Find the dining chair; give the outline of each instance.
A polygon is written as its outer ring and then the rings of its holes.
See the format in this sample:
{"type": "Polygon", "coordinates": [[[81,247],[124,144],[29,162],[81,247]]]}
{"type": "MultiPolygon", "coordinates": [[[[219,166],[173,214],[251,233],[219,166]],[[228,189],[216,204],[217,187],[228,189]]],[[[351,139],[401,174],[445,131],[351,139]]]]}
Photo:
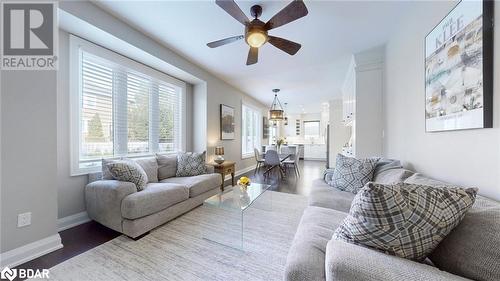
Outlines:
{"type": "Polygon", "coordinates": [[[265,160],[262,158],[261,157],[260,151],[256,148],[254,148],[254,151],[256,163],[256,167],[254,172],[254,176],[257,172],[259,168],[260,170],[261,165],[265,164],[265,160]]]}
{"type": "Polygon", "coordinates": [[[290,154],[291,156],[282,163],[286,166],[285,167],[293,166],[294,170],[294,172],[298,175],[296,176],[300,176],[300,174],[298,166],[299,157],[297,153],[297,147],[295,146],[288,146],[290,147],[286,147],[285,152],[282,151],[283,154],[290,154]]]}
{"type": "Polygon", "coordinates": [[[267,150],[265,156],[264,160],[264,164],[269,167],[264,173],[264,176],[268,175],[270,172],[276,168],[278,168],[280,172],[280,176],[282,173],[281,166],[281,162],[278,154],[276,150],[267,150]]]}
{"type": "Polygon", "coordinates": [[[277,151],[276,145],[266,145],[265,150],[266,148],[266,152],[272,150],[277,151]]]}

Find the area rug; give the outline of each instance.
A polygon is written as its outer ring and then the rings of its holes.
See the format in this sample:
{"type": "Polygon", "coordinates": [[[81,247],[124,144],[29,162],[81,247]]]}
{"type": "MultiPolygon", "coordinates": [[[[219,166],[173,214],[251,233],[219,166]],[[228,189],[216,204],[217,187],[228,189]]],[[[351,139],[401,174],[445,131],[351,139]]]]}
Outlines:
{"type": "Polygon", "coordinates": [[[272,208],[259,208],[258,204],[246,210],[244,220],[243,251],[212,242],[203,238],[205,233],[212,230],[222,235],[226,232],[230,236],[239,233],[237,217],[228,215],[223,211],[201,206],[182,216],[153,230],[150,234],[137,241],[121,236],[55,266],[50,269],[51,280],[104,280],[108,281],[123,280],[282,280],[287,254],[303,211],[307,205],[307,198],[299,195],[268,191],[261,196],[264,200],[272,200],[272,208]],[[221,221],[229,230],[220,231],[221,221]],[[231,228],[232,223],[235,227],[231,228]]]}

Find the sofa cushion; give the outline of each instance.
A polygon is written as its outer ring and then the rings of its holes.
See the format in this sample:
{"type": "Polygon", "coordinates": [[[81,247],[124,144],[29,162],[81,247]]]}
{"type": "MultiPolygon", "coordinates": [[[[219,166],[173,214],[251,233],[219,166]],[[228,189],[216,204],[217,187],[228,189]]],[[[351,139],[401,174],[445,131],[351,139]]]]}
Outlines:
{"type": "Polygon", "coordinates": [[[422,174],[418,173],[415,173],[404,181],[405,183],[421,185],[437,187],[437,186],[446,187],[456,187],[456,185],[437,180],[427,177],[422,174]]]}
{"type": "Polygon", "coordinates": [[[346,213],[330,209],[312,206],[308,206],[305,210],[291,246],[288,253],[285,270],[285,280],[289,281],[316,280],[325,280],[325,255],[327,243],[331,238],[334,231],[346,216],[346,213]]]}
{"type": "Polygon", "coordinates": [[[158,177],[160,181],[171,177],[175,177],[176,176],[177,166],[177,155],[162,155],[158,154],[156,155],[158,166],[158,177]]]}
{"type": "Polygon", "coordinates": [[[341,154],[338,154],[336,160],[336,167],[335,167],[332,180],[329,184],[339,189],[344,191],[348,191],[353,193],[357,193],[367,182],[372,181],[373,177],[374,170],[378,160],[378,158],[357,159],[351,157],[347,157],[341,154]]]}
{"type": "Polygon", "coordinates": [[[460,222],[474,202],[477,190],[473,189],[451,188],[436,188],[428,186],[404,184],[385,185],[373,183],[368,183],[354,198],[349,215],[334,233],[332,238],[384,251],[389,254],[417,261],[423,261],[437,246],[460,222]]]}
{"type": "Polygon", "coordinates": [[[391,169],[386,169],[380,172],[376,173],[375,173],[373,181],[377,183],[385,184],[389,184],[398,183],[405,181],[406,179],[414,174],[414,172],[401,168],[393,168],[391,169]]]}
{"type": "Polygon", "coordinates": [[[344,212],[349,212],[352,201],[356,195],[350,192],[342,191],[325,183],[322,179],[318,179],[313,181],[309,198],[309,205],[314,206],[328,208],[333,209],[344,212]]]}
{"type": "Polygon", "coordinates": [[[143,169],[140,165],[133,161],[125,160],[119,160],[119,161],[108,163],[107,166],[114,179],[121,181],[131,182],[135,184],[138,191],[140,191],[144,189],[146,185],[148,180],[147,175],[143,169]]]}
{"type": "Polygon", "coordinates": [[[326,281],[358,281],[362,280],[366,281],[370,280],[383,281],[463,281],[469,280],[438,269],[430,265],[388,255],[378,251],[337,240],[331,239],[327,245],[325,263],[326,281]]]}
{"type": "Polygon", "coordinates": [[[155,213],[185,200],[189,199],[189,191],[185,186],[171,183],[148,183],[144,190],[129,195],[122,200],[121,211],[123,217],[129,219],[135,219],[155,213]]]}
{"type": "Polygon", "coordinates": [[[383,158],[380,158],[377,163],[374,172],[374,176],[380,173],[390,169],[396,169],[403,168],[400,161],[399,160],[383,158]]]}
{"type": "Polygon", "coordinates": [[[458,226],[442,241],[429,257],[432,262],[440,269],[462,276],[476,280],[500,280],[500,203],[478,195],[475,203],[458,226]]]}
{"type": "Polygon", "coordinates": [[[189,197],[194,197],[215,188],[220,188],[221,182],[222,184],[222,179],[220,174],[204,174],[196,176],[188,177],[174,177],[162,180],[161,183],[173,183],[185,186],[189,189],[189,197]]]}
{"type": "Polygon", "coordinates": [[[189,152],[184,153],[179,153],[177,156],[177,168],[176,177],[185,177],[201,175],[206,173],[205,161],[206,157],[206,152],[201,153],[189,152]]]}
{"type": "Polygon", "coordinates": [[[133,160],[140,165],[146,173],[148,179],[148,183],[154,183],[158,182],[158,166],[157,161],[155,157],[147,157],[149,158],[137,159],[133,160]]]}

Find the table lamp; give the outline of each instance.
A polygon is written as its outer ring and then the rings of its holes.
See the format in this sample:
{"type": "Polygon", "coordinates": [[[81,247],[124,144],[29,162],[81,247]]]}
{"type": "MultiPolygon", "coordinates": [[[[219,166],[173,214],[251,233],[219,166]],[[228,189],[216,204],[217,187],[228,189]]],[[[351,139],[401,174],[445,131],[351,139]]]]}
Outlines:
{"type": "Polygon", "coordinates": [[[214,160],[214,162],[218,164],[222,164],[225,160],[223,157],[224,153],[224,147],[220,146],[219,146],[215,148],[215,155],[217,155],[217,156],[214,160]]]}

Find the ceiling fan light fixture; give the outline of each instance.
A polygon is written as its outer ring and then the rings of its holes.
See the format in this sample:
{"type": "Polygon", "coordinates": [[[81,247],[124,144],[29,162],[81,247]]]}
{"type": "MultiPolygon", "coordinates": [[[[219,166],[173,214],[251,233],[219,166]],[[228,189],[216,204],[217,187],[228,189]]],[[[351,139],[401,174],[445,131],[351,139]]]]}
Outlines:
{"type": "Polygon", "coordinates": [[[249,32],[246,38],[246,41],[249,46],[254,48],[258,48],[265,44],[267,42],[268,38],[267,34],[265,32],[257,30],[255,30],[250,32],[249,32]]]}

